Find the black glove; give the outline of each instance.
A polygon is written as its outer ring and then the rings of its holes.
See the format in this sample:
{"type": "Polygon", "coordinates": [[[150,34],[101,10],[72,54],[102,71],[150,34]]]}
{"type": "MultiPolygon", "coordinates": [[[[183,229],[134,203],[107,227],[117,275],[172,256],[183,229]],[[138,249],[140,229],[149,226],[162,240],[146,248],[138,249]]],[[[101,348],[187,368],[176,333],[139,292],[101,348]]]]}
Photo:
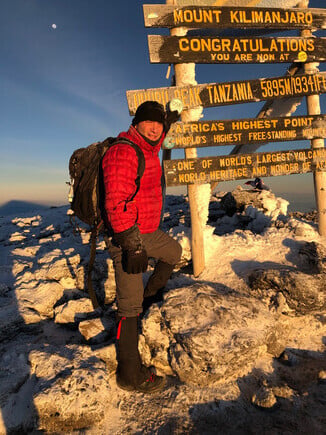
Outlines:
{"type": "Polygon", "coordinates": [[[113,237],[114,241],[121,247],[122,251],[122,264],[123,270],[127,273],[132,274],[136,274],[144,272],[147,270],[148,263],[148,259],[147,254],[143,246],[138,227],[135,225],[124,232],[119,233],[115,233],[113,237]]]}
{"type": "Polygon", "coordinates": [[[176,110],[174,111],[168,111],[166,112],[166,116],[164,124],[164,132],[167,134],[172,124],[176,122],[180,119],[180,115],[178,111],[176,110]]]}

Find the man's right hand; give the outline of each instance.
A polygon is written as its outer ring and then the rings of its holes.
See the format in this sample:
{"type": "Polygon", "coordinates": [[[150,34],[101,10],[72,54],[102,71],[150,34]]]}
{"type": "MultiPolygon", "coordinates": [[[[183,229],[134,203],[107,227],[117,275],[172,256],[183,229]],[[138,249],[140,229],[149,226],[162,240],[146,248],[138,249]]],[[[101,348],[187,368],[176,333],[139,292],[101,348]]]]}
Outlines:
{"type": "Polygon", "coordinates": [[[143,246],[140,234],[137,225],[136,225],[120,233],[115,233],[113,238],[118,244],[122,250],[122,264],[123,270],[127,273],[131,274],[135,274],[142,273],[146,271],[148,266],[148,259],[146,251],[143,246]]]}

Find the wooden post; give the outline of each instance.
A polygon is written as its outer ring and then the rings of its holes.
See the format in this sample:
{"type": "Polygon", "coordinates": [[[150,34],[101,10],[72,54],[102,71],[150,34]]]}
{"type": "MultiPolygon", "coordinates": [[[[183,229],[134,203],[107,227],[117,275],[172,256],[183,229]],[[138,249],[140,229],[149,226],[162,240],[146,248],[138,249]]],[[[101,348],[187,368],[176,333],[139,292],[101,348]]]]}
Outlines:
{"type": "MultiPolygon", "coordinates": [[[[318,218],[318,231],[321,236],[326,236],[326,172],[316,170],[313,174],[314,180],[314,186],[318,218]]],[[[308,115],[318,115],[321,113],[320,104],[320,98],[318,94],[314,95],[306,96],[306,102],[308,115]]],[[[317,73],[319,72],[318,63],[307,63],[304,65],[305,73],[310,74],[317,73]]],[[[311,139],[311,148],[322,148],[325,146],[324,139],[311,139]]],[[[313,33],[309,30],[303,30],[300,36],[307,37],[311,37],[313,33]]],[[[308,7],[309,3],[309,0],[303,0],[298,7],[308,7]]]]}
{"type": "MultiPolygon", "coordinates": [[[[208,185],[209,194],[210,196],[210,184],[198,186],[194,185],[188,185],[187,188],[189,203],[191,218],[191,243],[193,267],[193,273],[195,277],[199,276],[205,267],[203,232],[203,225],[201,213],[198,206],[198,198],[200,197],[199,192],[202,192],[208,185]]],[[[195,63],[189,63],[185,64],[174,64],[175,80],[176,86],[196,85],[197,83],[195,79],[195,63]]],[[[184,110],[181,115],[182,122],[187,122],[198,121],[202,115],[202,107],[194,109],[184,110]]],[[[186,28],[179,27],[171,29],[171,36],[184,36],[187,32],[186,28]]],[[[193,158],[197,157],[197,150],[194,148],[185,150],[185,158],[193,158]]],[[[166,0],[166,4],[175,4],[174,0],[166,0]]]]}
{"type": "MultiPolygon", "coordinates": [[[[326,172],[316,170],[313,174],[314,180],[314,186],[316,201],[318,217],[318,231],[321,236],[326,236],[326,172]]],[[[321,113],[320,106],[320,100],[319,95],[312,95],[306,97],[307,110],[308,115],[318,115],[321,113]]],[[[311,139],[311,148],[321,148],[325,147],[324,140],[325,139],[320,138],[316,139],[311,139]]],[[[305,73],[313,73],[318,72],[317,64],[311,63],[305,65],[305,73]]]]}

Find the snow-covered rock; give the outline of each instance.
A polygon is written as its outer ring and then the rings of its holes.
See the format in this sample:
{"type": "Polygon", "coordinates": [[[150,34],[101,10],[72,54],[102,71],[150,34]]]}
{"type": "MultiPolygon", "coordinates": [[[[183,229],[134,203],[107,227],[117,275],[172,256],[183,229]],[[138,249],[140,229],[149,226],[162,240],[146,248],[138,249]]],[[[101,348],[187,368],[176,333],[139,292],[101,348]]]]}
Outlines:
{"type": "Polygon", "coordinates": [[[281,292],[285,298],[288,306],[295,312],[299,314],[304,314],[324,311],[326,308],[326,277],[324,274],[316,275],[309,275],[297,271],[279,270],[271,269],[273,270],[260,270],[252,272],[248,278],[250,287],[259,294],[270,291],[281,292]]]}
{"type": "Polygon", "coordinates": [[[104,317],[87,320],[80,322],[78,327],[79,331],[86,341],[93,343],[91,344],[98,343],[103,343],[109,339],[114,337],[115,331],[115,322],[113,318],[109,317],[103,316],[104,317]]]}
{"type": "Polygon", "coordinates": [[[106,403],[109,398],[110,388],[108,383],[105,363],[93,355],[91,351],[87,349],[82,356],[77,348],[70,347],[59,355],[55,353],[60,349],[48,348],[30,353],[31,371],[38,381],[35,387],[34,404],[39,420],[39,428],[51,432],[62,432],[88,427],[104,417],[106,403]]]}
{"type": "Polygon", "coordinates": [[[51,281],[42,282],[42,281],[34,287],[27,286],[25,287],[22,285],[16,292],[18,309],[21,310],[25,323],[34,323],[33,319],[28,315],[29,310],[37,312],[41,319],[54,317],[54,305],[63,297],[64,289],[59,283],[51,281]]]}
{"type": "Polygon", "coordinates": [[[220,235],[239,229],[247,229],[255,233],[259,234],[263,232],[271,226],[283,226],[289,220],[287,213],[288,201],[275,196],[271,191],[264,190],[260,191],[255,189],[249,190],[245,190],[240,185],[231,192],[226,193],[220,192],[216,193],[211,204],[209,218],[209,222],[214,224],[216,228],[215,233],[220,235]]]}
{"type": "Polygon", "coordinates": [[[96,316],[98,316],[98,313],[94,312],[94,308],[93,308],[91,300],[88,298],[82,298],[75,300],[71,300],[63,304],[56,307],[54,311],[55,313],[55,322],[60,324],[77,323],[90,317],[92,313],[96,316]]]}
{"type": "MultiPolygon", "coordinates": [[[[115,290],[113,266],[102,240],[98,240],[93,276],[94,289],[106,309],[94,311],[85,287],[85,276],[89,254],[89,234],[84,226],[80,233],[74,234],[64,207],[16,218],[0,218],[0,374],[0,434],[37,432],[62,433],[80,431],[90,433],[216,433],[216,428],[223,433],[249,433],[288,431],[289,424],[295,433],[323,433],[325,399],[325,263],[326,241],[318,235],[316,223],[304,217],[286,214],[286,203],[269,192],[254,193],[236,189],[240,206],[232,213],[220,206],[222,195],[211,198],[208,221],[203,215],[206,269],[196,279],[191,273],[191,235],[189,205],[185,196],[168,196],[163,228],[179,241],[183,247],[182,259],[170,279],[162,302],[151,307],[141,319],[139,346],[144,364],[154,364],[158,372],[167,376],[167,388],[162,392],[150,397],[120,390],[115,383],[116,358],[115,337],[115,290]]],[[[148,277],[153,266],[152,262],[144,280],[148,277]]]]}
{"type": "Polygon", "coordinates": [[[267,308],[257,302],[251,304],[247,301],[243,301],[231,293],[225,294],[224,286],[203,286],[198,284],[188,287],[168,291],[159,314],[155,312],[144,322],[144,338],[149,347],[148,352],[155,355],[150,362],[160,367],[168,374],[171,368],[183,382],[202,386],[213,385],[217,382],[234,379],[246,373],[250,369],[259,356],[267,352],[267,338],[273,319],[267,308]]]}
{"type": "Polygon", "coordinates": [[[298,254],[300,259],[301,267],[309,273],[316,274],[322,273],[326,273],[326,249],[322,244],[314,242],[304,242],[302,247],[299,250],[298,254]]]}
{"type": "Polygon", "coordinates": [[[270,191],[264,190],[260,191],[256,190],[244,190],[240,185],[238,187],[221,198],[221,208],[225,210],[228,215],[232,215],[236,212],[240,212],[244,210],[249,206],[255,207],[257,209],[263,211],[266,216],[270,216],[272,220],[276,220],[279,214],[287,215],[288,201],[277,197],[270,191]]]}

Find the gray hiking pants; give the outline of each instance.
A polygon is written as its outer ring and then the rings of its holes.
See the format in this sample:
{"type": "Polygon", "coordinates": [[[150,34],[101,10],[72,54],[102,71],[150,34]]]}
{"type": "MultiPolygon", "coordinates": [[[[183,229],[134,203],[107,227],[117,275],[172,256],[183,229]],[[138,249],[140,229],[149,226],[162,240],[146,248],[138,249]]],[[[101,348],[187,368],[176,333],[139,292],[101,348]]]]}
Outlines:
{"type": "MultiPolygon", "coordinates": [[[[117,246],[110,240],[108,245],[108,249],[113,262],[115,272],[116,290],[119,316],[132,317],[136,316],[142,312],[143,295],[144,291],[142,274],[129,274],[123,271],[121,260],[122,258],[122,252],[121,248],[117,246]]],[[[148,256],[172,265],[178,264],[182,251],[181,244],[158,228],[155,232],[141,235],[144,246],[148,256]]]]}

